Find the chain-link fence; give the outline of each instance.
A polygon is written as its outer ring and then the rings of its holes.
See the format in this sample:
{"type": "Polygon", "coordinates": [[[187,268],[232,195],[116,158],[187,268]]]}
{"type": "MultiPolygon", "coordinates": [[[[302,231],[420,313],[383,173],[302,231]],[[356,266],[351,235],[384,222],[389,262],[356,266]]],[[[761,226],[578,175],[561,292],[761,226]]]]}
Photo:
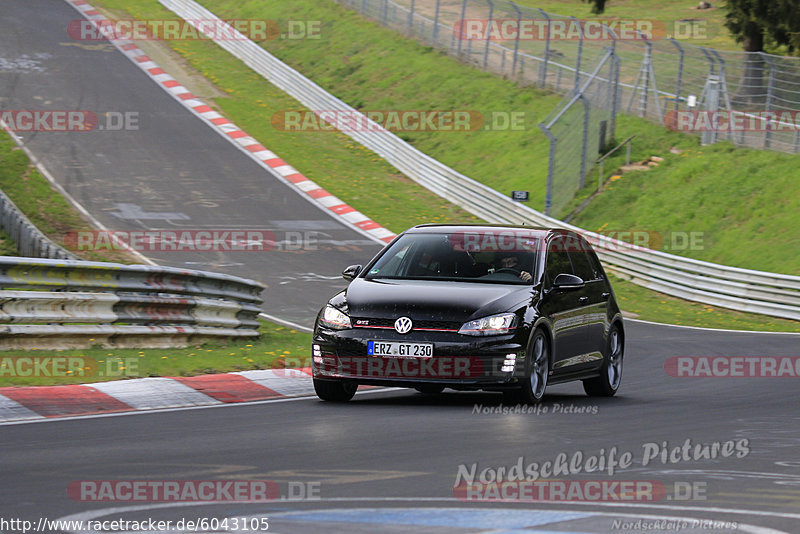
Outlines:
{"type": "Polygon", "coordinates": [[[539,125],[549,139],[548,177],[544,211],[546,215],[561,215],[571,202],[576,191],[584,187],[588,172],[606,145],[614,136],[616,126],[615,119],[618,106],[618,59],[613,48],[609,48],[590,74],[582,80],[579,88],[569,92],[562,101],[539,125]]]}
{"type": "Polygon", "coordinates": [[[692,21],[676,21],[671,34],[688,38],[677,40],[656,20],[617,21],[612,28],[597,21],[584,21],[518,5],[510,0],[334,0],[382,23],[479,67],[525,83],[567,93],[565,100],[545,122],[550,139],[560,143],[550,164],[553,173],[547,180],[558,184],[551,199],[551,209],[563,203],[560,184],[565,184],[564,195],[572,197],[575,179],[581,182],[597,155],[593,146],[604,122],[608,141],[614,136],[614,115],[618,111],[644,117],[678,130],[700,134],[704,145],[727,139],[741,146],[800,153],[800,58],[756,53],[721,51],[691,44],[692,21]],[[587,125],[581,116],[581,106],[590,119],[587,125]],[[580,97],[580,89],[586,85],[586,92],[580,97]]]}

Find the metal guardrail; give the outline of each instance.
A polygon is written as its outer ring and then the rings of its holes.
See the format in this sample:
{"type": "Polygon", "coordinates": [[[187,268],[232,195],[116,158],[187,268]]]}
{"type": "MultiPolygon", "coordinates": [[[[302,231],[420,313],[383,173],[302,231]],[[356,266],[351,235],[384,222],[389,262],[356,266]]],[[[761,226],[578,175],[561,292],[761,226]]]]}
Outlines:
{"type": "Polygon", "coordinates": [[[60,259],[75,259],[75,256],[52,241],[34,226],[6,195],[0,190],[0,227],[7,232],[17,246],[18,253],[24,256],[60,259]]]}
{"type": "Polygon", "coordinates": [[[9,257],[0,257],[0,325],[0,349],[31,348],[71,348],[97,344],[118,347],[174,347],[216,338],[258,338],[262,283],[224,274],[156,266],[9,257]]]}
{"type": "MultiPolygon", "coordinates": [[[[36,227],[29,220],[10,199],[6,194],[0,191],[0,226],[12,239],[16,243],[18,253],[23,256],[59,259],[77,259],[77,257],[51,240],[36,227]]],[[[15,142],[19,143],[17,135],[0,119],[0,130],[5,131],[15,142]]]]}
{"type": "MultiPolygon", "coordinates": [[[[343,132],[373,151],[419,184],[481,218],[492,223],[523,224],[551,227],[565,227],[582,233],[597,249],[602,261],[613,271],[637,284],[674,296],[719,307],[755,312],[777,317],[800,320],[800,277],[730,267],[639,248],[624,242],[574,227],[515,202],[503,195],[459,173],[416,149],[392,133],[369,120],[371,128],[343,132]]],[[[216,40],[217,44],[242,61],[259,74],[312,110],[339,110],[357,113],[354,109],[335,97],[295,70],[283,63],[245,36],[238,34],[236,39],[216,40]]],[[[188,21],[221,19],[192,0],[159,0],[163,5],[188,21]]]]}

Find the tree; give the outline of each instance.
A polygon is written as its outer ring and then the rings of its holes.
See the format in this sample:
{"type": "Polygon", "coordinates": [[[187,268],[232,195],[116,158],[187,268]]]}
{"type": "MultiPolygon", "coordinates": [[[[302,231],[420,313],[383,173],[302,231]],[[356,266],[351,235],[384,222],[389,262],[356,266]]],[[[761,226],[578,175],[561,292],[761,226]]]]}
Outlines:
{"type": "MultiPolygon", "coordinates": [[[[766,44],[786,45],[790,52],[800,48],[800,0],[728,0],[725,4],[726,13],[725,25],[737,41],[742,44],[745,52],[762,52],[766,44]]],[[[760,103],[764,101],[764,79],[765,65],[761,54],[746,54],[743,77],[736,95],[732,98],[737,106],[760,103]]]]}
{"type": "Polygon", "coordinates": [[[592,4],[592,13],[597,14],[602,14],[605,8],[606,0],[583,0],[583,2],[592,4]]]}
{"type": "Polygon", "coordinates": [[[749,52],[763,51],[766,39],[779,45],[786,45],[792,52],[800,47],[800,0],[728,0],[725,4],[726,14],[725,19],[725,25],[733,35],[736,41],[743,44],[744,51],[749,52]]]}

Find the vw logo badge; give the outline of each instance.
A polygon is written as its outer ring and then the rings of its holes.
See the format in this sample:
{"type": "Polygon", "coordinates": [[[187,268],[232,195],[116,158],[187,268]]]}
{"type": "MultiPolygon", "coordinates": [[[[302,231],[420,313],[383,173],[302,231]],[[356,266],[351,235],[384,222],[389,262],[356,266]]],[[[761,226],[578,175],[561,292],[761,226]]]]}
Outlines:
{"type": "Polygon", "coordinates": [[[411,331],[413,325],[411,319],[407,317],[401,317],[396,320],[394,324],[395,330],[400,334],[405,334],[411,331]]]}

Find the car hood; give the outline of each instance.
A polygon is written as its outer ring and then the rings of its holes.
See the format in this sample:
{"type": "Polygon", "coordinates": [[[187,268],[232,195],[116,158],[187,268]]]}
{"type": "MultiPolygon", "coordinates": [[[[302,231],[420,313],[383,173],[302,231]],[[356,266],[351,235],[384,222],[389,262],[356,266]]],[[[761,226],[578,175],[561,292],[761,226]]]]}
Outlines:
{"type": "Polygon", "coordinates": [[[529,301],[534,293],[532,286],[526,285],[483,284],[466,282],[403,280],[366,280],[357,278],[351,282],[345,293],[345,299],[349,314],[353,317],[389,319],[404,316],[419,320],[464,322],[468,320],[518,309],[520,305],[529,301]]]}

